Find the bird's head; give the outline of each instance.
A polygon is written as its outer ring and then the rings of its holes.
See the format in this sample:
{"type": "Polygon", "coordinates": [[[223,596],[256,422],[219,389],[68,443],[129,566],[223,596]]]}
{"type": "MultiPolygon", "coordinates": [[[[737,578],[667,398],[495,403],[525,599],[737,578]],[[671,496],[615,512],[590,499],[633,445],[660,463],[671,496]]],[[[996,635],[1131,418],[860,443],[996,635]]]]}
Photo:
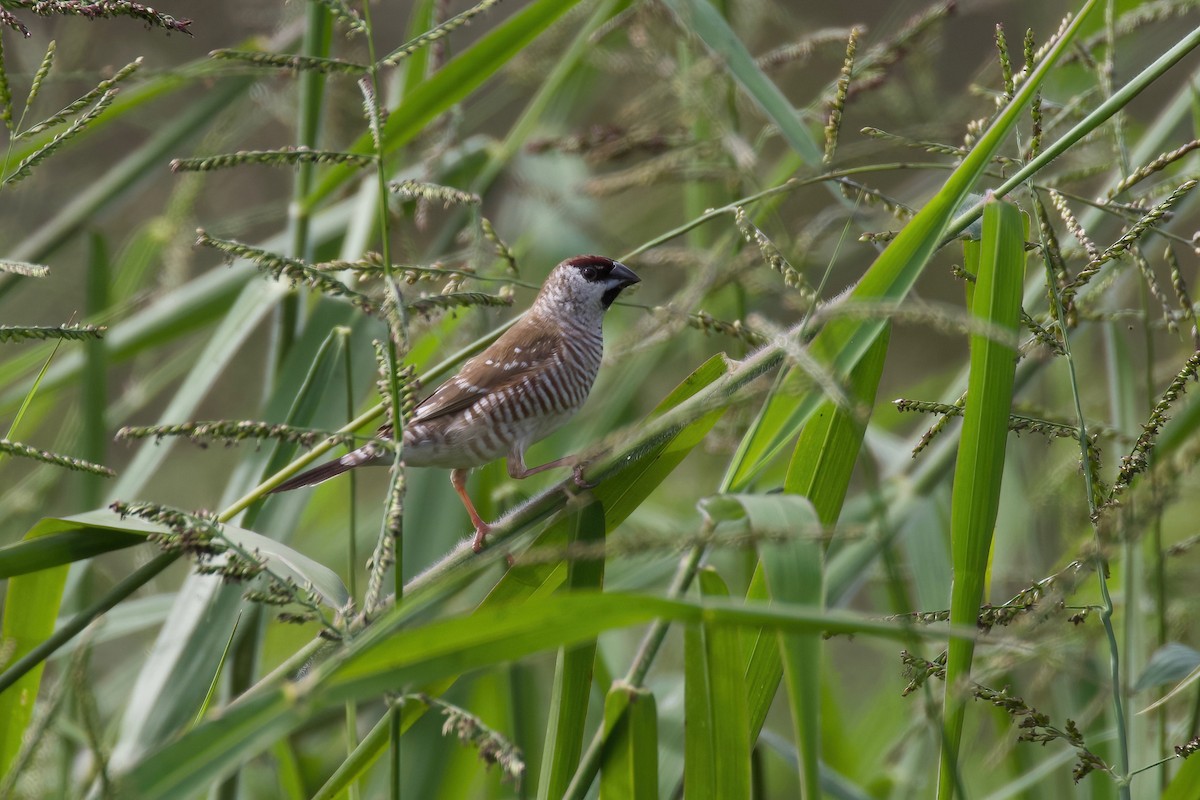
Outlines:
{"type": "Polygon", "coordinates": [[[547,310],[559,309],[576,316],[599,318],[612,303],[623,289],[640,282],[640,278],[629,268],[617,261],[606,257],[593,255],[581,255],[566,260],[557,265],[546,279],[536,304],[547,310]]]}

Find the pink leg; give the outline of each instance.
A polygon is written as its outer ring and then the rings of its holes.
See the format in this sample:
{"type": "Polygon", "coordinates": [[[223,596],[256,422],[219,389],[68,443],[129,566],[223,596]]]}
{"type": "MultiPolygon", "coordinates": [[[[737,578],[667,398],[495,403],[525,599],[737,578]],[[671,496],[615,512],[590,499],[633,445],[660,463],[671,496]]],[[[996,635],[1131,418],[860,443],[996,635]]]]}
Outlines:
{"type": "Polygon", "coordinates": [[[463,469],[456,469],[451,471],[451,483],[462,501],[475,528],[475,537],[472,545],[474,552],[479,553],[484,549],[487,534],[492,530],[492,526],[480,517],[466,491],[466,481],[469,470],[463,469]]]}
{"type": "Polygon", "coordinates": [[[524,462],[524,449],[519,447],[514,447],[510,452],[507,460],[508,474],[514,479],[523,479],[531,475],[553,468],[569,466],[573,468],[573,479],[576,485],[584,489],[589,489],[595,487],[584,479],[582,473],[584,465],[578,462],[577,456],[569,456],[554,460],[532,468],[526,466],[524,462]]]}

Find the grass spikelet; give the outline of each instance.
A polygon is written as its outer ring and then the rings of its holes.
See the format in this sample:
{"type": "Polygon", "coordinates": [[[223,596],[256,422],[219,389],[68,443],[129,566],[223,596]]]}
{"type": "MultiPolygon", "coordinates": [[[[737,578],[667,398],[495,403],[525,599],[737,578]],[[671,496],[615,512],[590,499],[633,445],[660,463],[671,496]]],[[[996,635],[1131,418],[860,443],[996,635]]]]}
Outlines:
{"type": "Polygon", "coordinates": [[[29,277],[44,277],[49,274],[49,268],[43,265],[11,260],[0,260],[0,273],[14,274],[29,277]]]}
{"type": "MultiPolygon", "coordinates": [[[[20,34],[24,38],[28,39],[31,35],[27,27],[14,15],[6,9],[0,7],[0,25],[6,26],[20,34]]],[[[0,76],[4,73],[0,68],[0,76]]]]}
{"type": "Polygon", "coordinates": [[[752,328],[741,320],[731,322],[714,318],[705,311],[682,315],[667,306],[656,306],[651,310],[657,315],[664,318],[672,319],[681,317],[689,327],[699,330],[706,334],[715,334],[727,336],[744,342],[751,347],[758,347],[767,343],[768,337],[752,328]]]}
{"type": "Polygon", "coordinates": [[[56,52],[56,40],[50,40],[46,52],[35,74],[28,94],[25,101],[25,113],[30,109],[40,91],[42,85],[53,66],[56,52]]]}
{"type": "Polygon", "coordinates": [[[1168,419],[1167,413],[1185,392],[1189,381],[1194,380],[1200,365],[1200,351],[1196,351],[1188,358],[1183,367],[1167,387],[1152,410],[1149,418],[1142,426],[1142,432],[1135,442],[1129,454],[1121,458],[1116,479],[1103,506],[1110,507],[1116,504],[1119,497],[1128,487],[1136,476],[1145,471],[1150,465],[1150,458],[1159,432],[1168,419]]]}
{"type": "Polygon", "coordinates": [[[48,118],[19,133],[15,138],[26,137],[41,133],[60,124],[81,111],[119,83],[135,73],[141,66],[144,59],[139,57],[115,72],[112,78],[102,81],[95,87],[48,118]]]}
{"type": "MultiPolygon", "coordinates": [[[[756,58],[756,63],[761,70],[768,71],[785,66],[804,62],[814,53],[817,47],[827,44],[845,42],[851,34],[851,30],[846,28],[826,28],[817,31],[798,40],[775,48],[756,58]]],[[[859,39],[865,32],[865,28],[859,26],[859,39]]]]}
{"type": "Polygon", "coordinates": [[[501,780],[519,789],[526,767],[521,750],[509,740],[487,726],[480,718],[461,708],[427,695],[421,695],[419,699],[427,705],[440,709],[445,718],[442,728],[442,736],[454,735],[463,744],[476,750],[481,760],[487,765],[497,764],[501,771],[501,780]]]}
{"type": "Polygon", "coordinates": [[[290,70],[296,72],[313,72],[325,74],[338,74],[361,75],[369,69],[368,65],[347,61],[342,59],[319,57],[300,54],[273,53],[261,51],[246,51],[230,49],[219,49],[210,52],[209,56],[214,59],[235,61],[259,67],[290,70]]]}
{"type": "Polygon", "coordinates": [[[1190,319],[1192,323],[1190,334],[1192,338],[1194,349],[1200,350],[1200,326],[1193,303],[1182,276],[1181,268],[1173,248],[1169,245],[1165,248],[1164,257],[1170,270],[1172,286],[1178,302],[1180,311],[1184,319],[1190,319]]]}
{"type": "Polygon", "coordinates": [[[170,162],[171,172],[204,172],[250,164],[273,166],[292,166],[302,163],[321,163],[350,164],[360,167],[372,166],[375,161],[375,156],[370,154],[330,151],[314,150],[302,146],[271,150],[238,151],[234,153],[197,158],[175,159],[170,162]]]}
{"type": "Polygon", "coordinates": [[[335,20],[347,28],[347,37],[355,34],[365,32],[366,28],[364,20],[345,0],[312,0],[325,7],[333,16],[335,20]]]}
{"type": "Polygon", "coordinates": [[[106,477],[114,477],[116,473],[107,467],[84,460],[40,449],[20,443],[0,438],[0,453],[25,458],[68,469],[106,477]]]}
{"type": "Polygon", "coordinates": [[[214,421],[197,421],[167,425],[122,427],[115,435],[115,441],[130,441],[148,439],[159,441],[165,438],[185,437],[194,443],[203,447],[210,442],[218,442],[228,446],[248,440],[258,440],[269,439],[299,444],[308,447],[326,440],[335,440],[340,444],[352,444],[357,440],[353,434],[342,434],[287,425],[253,421],[218,420],[214,421]]]}
{"type": "Polygon", "coordinates": [[[436,310],[446,310],[476,306],[495,307],[507,307],[513,305],[513,298],[478,292],[455,292],[446,294],[433,295],[416,299],[407,303],[407,307],[410,312],[427,316],[436,310]]]}
{"type": "Polygon", "coordinates": [[[860,129],[860,133],[871,138],[897,143],[910,148],[919,149],[932,154],[949,155],[958,158],[965,156],[967,149],[960,147],[931,141],[919,140],[888,132],[872,126],[867,126],[860,129]]]}
{"type": "Polygon", "coordinates": [[[70,340],[77,341],[102,339],[106,328],[102,326],[75,324],[54,326],[14,326],[0,325],[0,343],[24,340],[70,340]]]}
{"type": "Polygon", "coordinates": [[[30,10],[34,14],[45,17],[56,15],[83,17],[90,20],[113,18],[124,16],[140,20],[153,27],[160,27],[169,32],[182,33],[189,36],[193,35],[189,29],[193,20],[178,18],[164,14],[152,8],[130,0],[97,0],[91,3],[84,0],[58,0],[58,2],[47,2],[43,0],[11,0],[10,5],[30,10]]]}
{"type": "MultiPolygon", "coordinates": [[[[1031,127],[1030,138],[1024,154],[1026,160],[1030,160],[1040,153],[1043,127],[1042,95],[1040,89],[1031,101],[1030,113],[1031,117],[1031,127]]],[[[1028,74],[1034,67],[1036,63],[1035,42],[1032,28],[1026,30],[1024,41],[1024,63],[1023,74],[1028,74]]]]}
{"type": "Polygon", "coordinates": [[[1022,309],[1020,314],[1021,322],[1033,336],[1035,340],[1053,354],[1062,356],[1066,354],[1064,347],[1056,336],[1040,324],[1022,309]]]}
{"type": "Polygon", "coordinates": [[[1102,252],[1092,258],[1071,284],[1064,291],[1064,295],[1073,295],[1095,275],[1103,264],[1124,254],[1149,230],[1155,227],[1167,217],[1170,210],[1176,203],[1190,192],[1200,181],[1191,179],[1186,181],[1177,188],[1164,200],[1152,208],[1115,242],[1102,252]]]}
{"type": "Polygon", "coordinates": [[[490,220],[486,217],[481,217],[480,222],[482,233],[485,239],[492,244],[496,255],[505,263],[507,272],[511,275],[519,276],[519,267],[514,253],[507,243],[499,236],[490,220]]]}
{"type": "Polygon", "coordinates": [[[786,287],[799,288],[806,293],[811,293],[802,274],[794,268],[790,264],[770,239],[756,226],[749,219],[743,208],[739,206],[735,210],[735,222],[745,241],[758,247],[763,258],[771,268],[783,275],[786,287]]]}
{"type": "Polygon", "coordinates": [[[359,79],[357,83],[363,98],[363,110],[364,118],[367,122],[372,135],[375,153],[382,153],[383,146],[382,141],[382,127],[384,123],[384,116],[385,112],[376,99],[374,88],[370,74],[359,79]]]}
{"type": "Polygon", "coordinates": [[[26,178],[37,165],[51,155],[69,140],[87,128],[104,112],[113,101],[119,89],[113,88],[105,92],[91,109],[75,119],[71,126],[24,159],[11,174],[4,179],[3,185],[14,184],[26,178]]]}
{"type": "Polygon", "coordinates": [[[413,180],[405,180],[390,183],[388,189],[403,201],[416,200],[441,201],[445,209],[453,205],[478,206],[482,201],[479,195],[452,187],[413,180]]]}
{"type": "Polygon", "coordinates": [[[1131,255],[1136,266],[1143,278],[1152,297],[1160,303],[1168,330],[1173,333],[1178,332],[1178,324],[1174,314],[1171,301],[1159,283],[1150,265],[1141,252],[1136,246],[1131,249],[1131,255]]]}
{"type": "Polygon", "coordinates": [[[1107,191],[1106,197],[1110,199],[1165,168],[1172,163],[1181,159],[1193,151],[1200,147],[1200,139],[1194,139],[1177,148],[1161,154],[1145,165],[1135,170],[1107,191]]]}
{"type": "Polygon", "coordinates": [[[285,279],[294,284],[304,284],[325,294],[345,298],[367,313],[373,313],[375,306],[366,296],[349,288],[342,282],[298,259],[286,257],[234,241],[209,236],[203,229],[198,229],[196,245],[216,249],[229,257],[246,259],[275,279],[285,279]]]}
{"type": "Polygon", "coordinates": [[[825,145],[822,163],[827,166],[831,164],[835,155],[840,128],[853,70],[858,39],[863,31],[856,26],[851,28],[848,36],[845,55],[837,82],[834,96],[829,106],[826,124],[824,129],[825,145]]]}
{"type": "MultiPolygon", "coordinates": [[[[1051,438],[1066,438],[1077,440],[1079,436],[1078,427],[1069,423],[1054,421],[1022,414],[1013,413],[1008,416],[1008,429],[1016,433],[1027,432],[1041,435],[1051,438]]],[[[899,412],[911,412],[937,414],[946,417],[963,417],[965,407],[960,404],[949,404],[937,402],[902,399],[893,400],[893,404],[899,412]]],[[[1089,430],[1094,429],[1089,425],[1089,430]]]]}
{"type": "Polygon", "coordinates": [[[1014,92],[1014,82],[1012,66],[1003,25],[997,22],[995,29],[995,40],[1002,74],[1003,92],[996,100],[998,108],[1005,105],[1011,100],[1014,92]]]}
{"type": "Polygon", "coordinates": [[[484,0],[478,4],[447,20],[401,46],[380,60],[379,65],[384,66],[394,66],[422,48],[444,38],[455,30],[468,24],[476,17],[498,4],[501,0],[484,0]]]}
{"type": "Polygon", "coordinates": [[[1088,255],[1089,260],[1094,261],[1099,258],[1100,252],[1098,248],[1086,233],[1068,206],[1062,195],[1056,189],[1050,189],[1049,193],[1052,204],[1059,214],[1065,225],[1088,255]]]}
{"type": "MultiPolygon", "coordinates": [[[[1032,196],[1035,215],[1038,224],[1039,236],[1042,243],[1043,256],[1046,260],[1054,277],[1055,286],[1046,286],[1049,304],[1049,312],[1052,319],[1058,319],[1059,302],[1058,295],[1071,281],[1054,228],[1051,224],[1048,212],[1038,193],[1034,192],[1032,196]]],[[[1062,305],[1069,320],[1074,312],[1074,306],[1064,299],[1062,305]]]]}

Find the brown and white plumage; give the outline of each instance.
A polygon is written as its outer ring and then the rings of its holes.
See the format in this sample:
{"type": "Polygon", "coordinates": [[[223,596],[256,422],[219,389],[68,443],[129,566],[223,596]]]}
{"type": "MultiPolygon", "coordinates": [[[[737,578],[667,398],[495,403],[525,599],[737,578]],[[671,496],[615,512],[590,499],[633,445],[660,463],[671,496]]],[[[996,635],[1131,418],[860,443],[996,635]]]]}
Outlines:
{"type": "MultiPolygon", "coordinates": [[[[571,456],[530,468],[523,462],[527,447],[558,429],[584,404],[599,369],[602,353],[602,320],[605,311],[621,291],[640,279],[624,265],[603,256],[583,255],[563,261],[550,273],[530,310],[485,351],[465,363],[460,372],[440,386],[416,408],[403,433],[402,458],[406,466],[451,468],[451,481],[475,525],[475,550],[481,550],[491,526],[478,515],[464,487],[468,470],[507,456],[509,476],[519,479],[556,466],[574,466],[576,483],[584,485],[580,467],[571,456]]],[[[391,463],[384,447],[370,443],[344,456],[301,474],[273,489],[277,492],[314,485],[361,465],[391,463]]],[[[379,431],[381,437],[392,437],[390,424],[379,431]]]]}

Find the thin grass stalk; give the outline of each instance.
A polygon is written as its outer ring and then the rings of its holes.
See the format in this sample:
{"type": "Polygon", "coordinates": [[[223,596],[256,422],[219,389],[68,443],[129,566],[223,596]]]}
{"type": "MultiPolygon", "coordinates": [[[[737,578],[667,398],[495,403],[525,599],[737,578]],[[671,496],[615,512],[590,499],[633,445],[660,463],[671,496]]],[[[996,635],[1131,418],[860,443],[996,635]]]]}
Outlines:
{"type": "MultiPolygon", "coordinates": [[[[107,382],[108,370],[107,345],[101,338],[88,343],[86,347],[83,377],[83,458],[96,463],[103,463],[106,459],[109,439],[107,421],[107,382]]],[[[89,238],[89,254],[86,287],[87,296],[86,307],[88,320],[99,320],[107,312],[110,301],[108,291],[110,270],[105,240],[102,234],[94,233],[89,238]]],[[[100,477],[88,477],[83,480],[83,502],[86,508],[98,508],[103,501],[104,487],[100,477]]]]}
{"type": "MultiPolygon", "coordinates": [[[[404,424],[397,347],[407,351],[408,322],[406,306],[391,268],[390,243],[390,215],[388,205],[388,178],[384,152],[382,111],[379,100],[381,87],[370,3],[363,5],[362,13],[371,66],[368,78],[361,84],[370,88],[364,92],[368,125],[372,128],[377,182],[376,206],[382,258],[387,290],[397,316],[399,330],[389,321],[389,335],[385,347],[392,436],[398,442],[403,439],[404,424]]],[[[390,537],[393,556],[393,585],[397,604],[402,600],[404,589],[402,507],[403,498],[404,470],[400,447],[396,449],[391,469],[392,485],[381,528],[380,539],[390,537]]],[[[391,760],[391,796],[396,800],[401,797],[401,708],[392,708],[389,729],[391,760]]],[[[373,568],[381,569],[383,565],[376,563],[373,568]]],[[[368,614],[374,609],[365,608],[368,614]]]]}
{"type": "MultiPolygon", "coordinates": [[[[1063,325],[1061,338],[1078,425],[1084,487],[1093,531],[1093,541],[1096,548],[1095,569],[1101,595],[1100,617],[1108,647],[1112,703],[1118,750],[1118,758],[1114,768],[1119,775],[1126,775],[1129,768],[1129,747],[1120,674],[1120,652],[1112,620],[1114,607],[1108,584],[1106,559],[1102,556],[1103,544],[1098,523],[1098,489],[1093,483],[1093,470],[1086,467],[1092,458],[1091,448],[1074,359],[1071,348],[1069,329],[1063,325]]],[[[1047,271],[1046,284],[1055,306],[1056,317],[1062,319],[1065,313],[1061,293],[1048,260],[1042,259],[1047,271]]],[[[1132,800],[1128,783],[1122,783],[1117,787],[1122,800],[1132,800]]]]}

